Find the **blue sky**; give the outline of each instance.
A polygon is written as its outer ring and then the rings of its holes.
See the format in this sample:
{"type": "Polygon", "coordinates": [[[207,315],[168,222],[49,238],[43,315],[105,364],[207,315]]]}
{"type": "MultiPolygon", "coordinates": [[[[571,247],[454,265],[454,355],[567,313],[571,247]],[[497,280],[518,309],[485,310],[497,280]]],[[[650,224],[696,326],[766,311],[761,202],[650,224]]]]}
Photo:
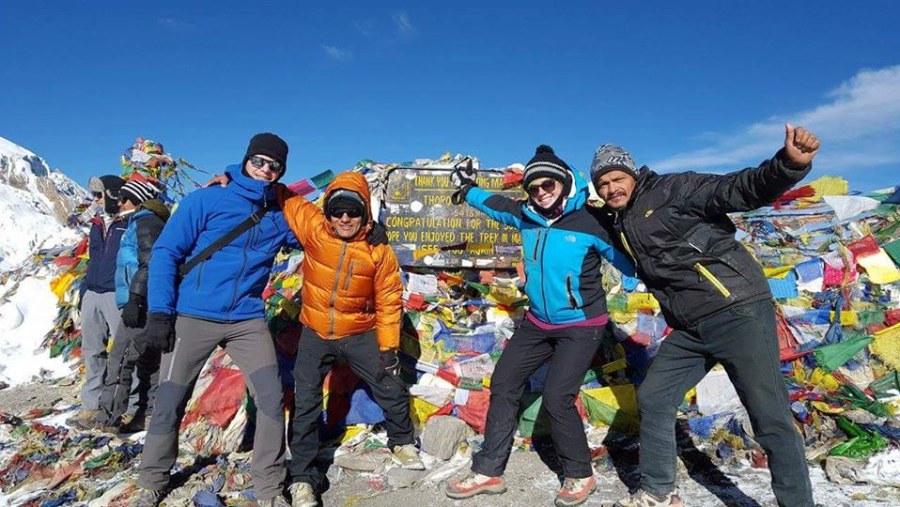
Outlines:
{"type": "Polygon", "coordinates": [[[686,169],[719,172],[759,163],[782,144],[784,120],[816,130],[824,143],[814,174],[844,175],[855,189],[868,190],[900,183],[900,9],[895,2],[702,2],[407,2],[375,6],[373,2],[239,2],[9,1],[0,8],[0,115],[0,136],[31,149],[84,185],[90,175],[120,171],[118,157],[139,135],[165,143],[166,150],[212,172],[240,160],[249,137],[260,130],[277,132],[291,144],[288,180],[293,181],[329,169],[340,171],[365,158],[387,162],[436,157],[447,151],[476,155],[489,168],[529,159],[538,143],[550,144],[572,165],[586,170],[595,146],[609,142],[625,145],[639,162],[664,171],[686,169]]]}

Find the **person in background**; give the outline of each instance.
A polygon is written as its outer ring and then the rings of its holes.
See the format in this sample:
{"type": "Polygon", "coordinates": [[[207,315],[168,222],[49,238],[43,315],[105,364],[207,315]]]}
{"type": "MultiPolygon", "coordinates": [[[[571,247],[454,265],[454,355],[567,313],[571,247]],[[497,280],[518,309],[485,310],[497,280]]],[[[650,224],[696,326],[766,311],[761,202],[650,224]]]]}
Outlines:
{"type": "Polygon", "coordinates": [[[600,267],[604,258],[628,276],[634,273],[631,262],[613,247],[606,233],[584,208],[588,195],[587,183],[546,145],[541,145],[525,167],[523,181],[528,200],[518,201],[478,188],[475,171],[469,167],[456,169],[450,177],[468,204],[495,220],[521,230],[526,278],[525,290],[531,306],[503,351],[491,378],[491,392],[482,450],[474,455],[470,472],[448,481],[445,492],[450,498],[461,499],[484,493],[504,493],[507,488],[503,475],[509,458],[518,420],[518,408],[527,380],[544,362],[550,361],[541,404],[549,416],[552,442],[563,468],[564,480],[555,500],[557,507],[582,504],[596,487],[585,432],[574,402],[585,375],[600,347],[608,319],[606,295],[601,282],[600,267]]]}
{"type": "Polygon", "coordinates": [[[152,247],[159,236],[170,214],[166,204],[156,198],[160,190],[155,183],[139,177],[134,177],[125,183],[120,192],[120,215],[129,217],[127,227],[122,237],[117,258],[116,283],[116,304],[121,310],[121,318],[108,359],[106,381],[100,397],[99,412],[89,427],[103,431],[131,433],[144,430],[146,417],[151,413],[157,384],[160,361],[160,351],[152,347],[147,347],[147,298],[148,270],[152,247]],[[126,413],[135,368],[137,369],[138,389],[138,401],[136,410],[129,421],[123,423],[123,417],[126,413]]]}
{"type": "Polygon", "coordinates": [[[107,361],[106,344],[119,323],[120,313],[115,301],[115,282],[116,260],[121,238],[126,228],[127,218],[119,215],[119,192],[125,181],[114,175],[105,175],[98,177],[91,177],[89,187],[97,207],[102,208],[103,213],[90,219],[89,248],[89,257],[86,274],[81,283],[79,305],[82,324],[81,333],[81,344],[85,375],[81,395],[81,408],[76,414],[66,420],[67,425],[77,428],[88,426],[99,413],[100,395],[105,381],[107,361]]]}
{"type": "Polygon", "coordinates": [[[596,150],[591,169],[592,182],[606,205],[594,214],[618,247],[633,257],[638,275],[658,301],[672,332],[665,338],[639,389],[641,490],[614,505],[624,507],[682,506],[676,487],[676,412],[685,395],[717,362],[723,365],[749,415],[755,439],[766,451],[776,500],[780,506],[802,507],[814,505],[802,438],[795,427],[780,366],[774,302],[764,272],[751,253],[735,240],[735,226],[726,214],[751,210],[769,204],[808,174],[820,144],[815,134],[786,124],[784,147],[762,165],[723,175],[688,172],[659,175],[645,167],[638,171],[630,154],[618,145],[603,145],[596,150]]]}

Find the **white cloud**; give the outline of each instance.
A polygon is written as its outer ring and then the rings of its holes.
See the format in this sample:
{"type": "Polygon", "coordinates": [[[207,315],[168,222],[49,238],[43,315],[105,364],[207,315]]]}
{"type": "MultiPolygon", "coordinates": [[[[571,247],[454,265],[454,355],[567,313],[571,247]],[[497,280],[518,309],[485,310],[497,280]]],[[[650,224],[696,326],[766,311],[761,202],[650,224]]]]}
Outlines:
{"type": "Polygon", "coordinates": [[[377,24],[376,20],[372,19],[367,19],[360,22],[355,23],[355,28],[364,36],[370,36],[375,34],[377,30],[377,24]]]}
{"type": "Polygon", "coordinates": [[[342,61],[347,60],[352,58],[352,53],[348,50],[344,50],[333,46],[325,45],[320,46],[326,54],[331,58],[338,61],[342,61]]]}
{"type": "Polygon", "coordinates": [[[415,33],[415,29],[410,21],[409,17],[406,13],[402,11],[398,11],[393,14],[392,17],[393,22],[398,32],[402,35],[411,35],[415,33]]]}
{"type": "Polygon", "coordinates": [[[733,168],[736,164],[753,163],[771,155],[783,141],[785,123],[806,127],[815,133],[822,142],[821,152],[816,159],[817,169],[840,172],[862,167],[870,167],[900,162],[900,144],[897,140],[900,133],[900,65],[874,70],[864,69],[826,95],[823,103],[811,109],[772,116],[732,134],[720,134],[702,133],[703,139],[708,141],[709,145],[697,150],[676,154],[651,165],[654,169],[666,171],[670,170],[714,168],[733,168]]]}
{"type": "Polygon", "coordinates": [[[196,27],[191,23],[173,18],[169,17],[163,17],[157,19],[157,23],[163,27],[168,29],[176,31],[184,31],[191,30],[196,27]]]}

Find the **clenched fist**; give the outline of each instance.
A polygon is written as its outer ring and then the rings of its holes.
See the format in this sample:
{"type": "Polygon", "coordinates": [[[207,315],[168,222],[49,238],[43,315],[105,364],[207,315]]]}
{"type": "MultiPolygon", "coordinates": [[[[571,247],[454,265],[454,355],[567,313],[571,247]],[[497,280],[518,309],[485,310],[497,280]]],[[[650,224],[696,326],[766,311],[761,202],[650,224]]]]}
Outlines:
{"type": "Polygon", "coordinates": [[[811,132],[801,127],[794,128],[791,124],[785,124],[785,133],[784,152],[788,159],[790,165],[798,167],[803,167],[810,164],[820,148],[820,142],[816,136],[811,132]]]}

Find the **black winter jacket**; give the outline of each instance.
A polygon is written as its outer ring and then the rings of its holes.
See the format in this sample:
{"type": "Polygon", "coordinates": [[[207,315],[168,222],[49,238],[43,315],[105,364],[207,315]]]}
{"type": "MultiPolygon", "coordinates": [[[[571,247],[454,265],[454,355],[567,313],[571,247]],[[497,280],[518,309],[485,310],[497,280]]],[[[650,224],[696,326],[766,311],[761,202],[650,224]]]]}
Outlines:
{"type": "Polygon", "coordinates": [[[773,159],[767,160],[760,165],[724,175],[702,174],[691,172],[658,175],[645,167],[641,169],[634,192],[627,207],[617,212],[607,207],[592,211],[620,250],[631,254],[635,261],[638,275],[659,302],[664,316],[672,327],[685,327],[733,305],[771,298],[769,286],[760,266],[748,250],[735,240],[736,228],[726,213],[748,211],[769,204],[808,174],[812,167],[792,168],[783,163],[784,155],[780,151],[773,159]]]}

